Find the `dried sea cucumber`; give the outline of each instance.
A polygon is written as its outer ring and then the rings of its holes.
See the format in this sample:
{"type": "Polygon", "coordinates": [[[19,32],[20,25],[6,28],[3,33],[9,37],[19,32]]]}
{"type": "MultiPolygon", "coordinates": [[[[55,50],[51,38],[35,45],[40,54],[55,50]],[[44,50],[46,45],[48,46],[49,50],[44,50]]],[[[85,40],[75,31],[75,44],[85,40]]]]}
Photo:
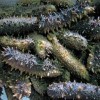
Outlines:
{"type": "Polygon", "coordinates": [[[87,41],[84,37],[75,32],[67,31],[62,31],[59,33],[57,33],[57,36],[60,41],[66,46],[72,49],[80,50],[84,50],[87,49],[88,42],[87,41]]]}
{"type": "Polygon", "coordinates": [[[61,71],[59,70],[57,66],[53,65],[53,64],[49,59],[45,59],[44,61],[39,60],[37,57],[31,54],[27,53],[25,54],[15,49],[8,47],[3,49],[5,50],[2,52],[3,60],[5,62],[13,68],[11,69],[18,69],[21,73],[24,72],[29,74],[30,75],[34,75],[38,76],[42,78],[43,77],[56,77],[60,75],[61,75],[61,71]]]}
{"type": "Polygon", "coordinates": [[[84,79],[89,80],[89,76],[88,72],[83,64],[75,57],[74,57],[70,51],[62,46],[58,41],[57,37],[53,34],[48,34],[48,37],[47,35],[49,42],[50,40],[53,46],[53,48],[52,52],[57,58],[69,71],[78,76],[84,79]]]}
{"type": "Polygon", "coordinates": [[[91,18],[88,20],[84,20],[77,23],[75,24],[77,25],[75,25],[70,28],[72,31],[76,31],[77,32],[88,39],[89,40],[96,41],[94,42],[99,42],[100,40],[100,20],[98,16],[98,19],[91,18]]]}
{"type": "Polygon", "coordinates": [[[11,18],[6,18],[0,19],[0,35],[7,35],[5,34],[10,35],[17,35],[18,37],[19,33],[21,36],[24,32],[24,35],[26,35],[30,32],[33,32],[36,27],[37,19],[37,17],[33,17],[29,18],[28,16],[28,18],[22,17],[9,17],[11,18]]]}
{"type": "Polygon", "coordinates": [[[29,36],[34,42],[34,47],[37,55],[41,58],[47,58],[45,57],[49,56],[50,52],[51,54],[52,48],[52,44],[43,36],[36,33],[32,33],[34,34],[30,34],[29,36]]]}
{"type": "Polygon", "coordinates": [[[50,97],[55,98],[64,98],[70,100],[68,99],[83,100],[100,100],[100,87],[94,85],[82,83],[70,82],[62,82],[60,83],[54,83],[49,86],[47,92],[50,97]]]}
{"type": "Polygon", "coordinates": [[[29,97],[31,93],[31,83],[30,82],[22,81],[18,81],[14,84],[12,84],[8,87],[11,88],[12,91],[14,95],[12,96],[15,97],[19,100],[20,100],[25,96],[29,97]]]}
{"type": "Polygon", "coordinates": [[[13,37],[13,38],[9,36],[1,36],[0,39],[0,45],[4,46],[2,47],[6,46],[4,47],[8,46],[16,48],[23,51],[24,50],[25,51],[26,50],[30,50],[28,49],[32,46],[34,46],[34,41],[30,38],[29,37],[24,39],[17,39],[13,37]]]}
{"type": "Polygon", "coordinates": [[[87,68],[94,73],[97,73],[95,74],[100,73],[100,44],[99,43],[94,45],[93,44],[92,49],[88,57],[87,62],[87,68]]]}
{"type": "Polygon", "coordinates": [[[68,9],[61,9],[61,11],[59,12],[54,12],[47,15],[43,15],[43,14],[41,15],[38,21],[39,26],[39,30],[42,31],[44,31],[44,33],[49,33],[49,31],[59,30],[57,29],[60,28],[64,26],[70,26],[71,22],[76,22],[78,18],[79,19],[80,19],[85,16],[86,16],[90,13],[93,13],[94,9],[93,7],[89,6],[90,5],[86,3],[82,3],[84,4],[77,2],[79,3],[77,3],[72,7],[66,8],[68,9]]]}
{"type": "Polygon", "coordinates": [[[41,96],[42,94],[42,96],[46,93],[48,84],[45,80],[33,77],[31,78],[30,78],[33,88],[34,86],[35,91],[37,91],[41,96]]]}

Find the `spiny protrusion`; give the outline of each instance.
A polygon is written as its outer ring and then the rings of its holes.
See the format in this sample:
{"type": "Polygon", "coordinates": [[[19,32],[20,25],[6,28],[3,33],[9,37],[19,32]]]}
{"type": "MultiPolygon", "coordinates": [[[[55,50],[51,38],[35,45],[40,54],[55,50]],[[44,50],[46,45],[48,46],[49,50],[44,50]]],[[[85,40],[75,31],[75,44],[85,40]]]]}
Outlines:
{"type": "Polygon", "coordinates": [[[93,46],[90,53],[89,54],[87,61],[87,68],[94,73],[97,73],[95,74],[100,73],[100,45],[98,44],[97,44],[93,45],[93,46]]]}

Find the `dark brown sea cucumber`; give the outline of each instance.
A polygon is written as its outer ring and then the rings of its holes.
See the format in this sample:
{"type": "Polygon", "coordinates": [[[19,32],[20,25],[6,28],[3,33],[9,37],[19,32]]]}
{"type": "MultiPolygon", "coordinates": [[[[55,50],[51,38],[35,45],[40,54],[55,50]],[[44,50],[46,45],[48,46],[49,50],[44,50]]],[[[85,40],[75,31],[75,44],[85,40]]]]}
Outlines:
{"type": "Polygon", "coordinates": [[[76,32],[77,32],[88,39],[89,41],[93,41],[98,42],[100,41],[100,19],[99,18],[97,19],[89,18],[91,19],[81,21],[77,23],[75,23],[77,24],[69,28],[73,31],[76,32]]]}
{"type": "Polygon", "coordinates": [[[87,38],[85,38],[77,33],[78,32],[66,31],[60,31],[62,32],[57,32],[57,36],[58,38],[61,42],[63,44],[67,47],[72,49],[79,50],[86,50],[87,48],[88,43],[86,39],[87,38]]]}
{"type": "Polygon", "coordinates": [[[9,35],[13,35],[11,36],[16,35],[18,36],[20,34],[21,36],[24,32],[24,35],[26,35],[30,32],[33,32],[36,27],[37,17],[27,17],[29,18],[23,17],[9,17],[11,18],[6,18],[0,19],[0,35],[7,35],[5,34],[9,35]]]}
{"type": "Polygon", "coordinates": [[[59,70],[57,66],[53,65],[53,64],[49,59],[45,59],[44,61],[39,60],[37,57],[31,54],[27,53],[25,54],[15,49],[8,47],[3,49],[5,50],[2,52],[3,60],[5,62],[13,68],[11,69],[20,69],[18,70],[22,73],[23,72],[30,74],[28,75],[34,75],[38,76],[42,78],[43,77],[56,77],[60,75],[61,75],[61,71],[59,70]]]}
{"type": "Polygon", "coordinates": [[[48,95],[52,98],[64,98],[70,100],[68,99],[83,100],[100,100],[100,87],[94,85],[82,83],[72,82],[62,82],[60,83],[54,83],[49,86],[47,91],[48,95]]]}

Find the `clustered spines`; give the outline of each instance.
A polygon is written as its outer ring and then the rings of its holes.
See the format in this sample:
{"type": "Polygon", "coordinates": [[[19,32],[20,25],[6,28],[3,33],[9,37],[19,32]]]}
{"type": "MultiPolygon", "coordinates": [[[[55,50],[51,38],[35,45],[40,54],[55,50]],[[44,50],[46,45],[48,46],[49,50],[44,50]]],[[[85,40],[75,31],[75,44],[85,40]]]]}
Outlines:
{"type": "Polygon", "coordinates": [[[99,100],[100,96],[100,87],[94,85],[82,83],[72,82],[63,82],[59,83],[54,83],[49,86],[47,91],[48,95],[52,98],[64,98],[67,99],[65,98],[70,99],[74,99],[89,100],[99,100]]]}
{"type": "Polygon", "coordinates": [[[31,54],[25,53],[27,54],[22,53],[19,51],[9,47],[8,48],[4,48],[4,52],[3,50],[2,54],[4,61],[5,62],[13,68],[11,69],[19,69],[21,73],[23,72],[27,73],[31,75],[34,75],[42,77],[56,77],[60,75],[61,75],[61,73],[59,69],[58,70],[57,66],[53,65],[52,62],[51,62],[48,60],[44,60],[44,62],[40,63],[41,61],[35,56],[31,54]],[[49,62],[49,66],[48,64],[49,62]]]}
{"type": "Polygon", "coordinates": [[[83,64],[77,59],[73,56],[72,56],[70,51],[69,50],[64,48],[58,41],[57,37],[53,34],[49,34],[48,37],[49,41],[51,41],[53,46],[53,52],[52,50],[53,53],[61,63],[63,63],[68,70],[80,77],[84,79],[89,80],[89,76],[88,72],[83,64]]]}
{"type": "Polygon", "coordinates": [[[82,36],[77,33],[69,31],[63,31],[59,33],[58,34],[57,36],[61,42],[66,46],[72,49],[81,50],[86,50],[87,48],[88,43],[86,39],[82,36]]]}

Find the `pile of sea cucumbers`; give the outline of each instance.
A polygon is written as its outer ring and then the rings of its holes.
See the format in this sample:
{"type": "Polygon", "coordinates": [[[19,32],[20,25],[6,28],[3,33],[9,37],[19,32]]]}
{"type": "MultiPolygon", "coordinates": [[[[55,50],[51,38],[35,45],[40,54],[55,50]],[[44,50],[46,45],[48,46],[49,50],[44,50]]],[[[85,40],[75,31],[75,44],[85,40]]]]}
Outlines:
{"type": "MultiPolygon", "coordinates": [[[[32,100],[52,100],[57,99],[65,100],[63,99],[70,100],[100,100],[100,22],[98,10],[99,8],[96,1],[88,0],[21,0],[19,1],[14,1],[18,3],[12,5],[0,4],[0,95],[1,97],[3,87],[5,89],[7,96],[8,100],[22,100],[25,96],[32,100]]],[[[98,2],[98,5],[100,5],[100,2],[98,2]]]]}

